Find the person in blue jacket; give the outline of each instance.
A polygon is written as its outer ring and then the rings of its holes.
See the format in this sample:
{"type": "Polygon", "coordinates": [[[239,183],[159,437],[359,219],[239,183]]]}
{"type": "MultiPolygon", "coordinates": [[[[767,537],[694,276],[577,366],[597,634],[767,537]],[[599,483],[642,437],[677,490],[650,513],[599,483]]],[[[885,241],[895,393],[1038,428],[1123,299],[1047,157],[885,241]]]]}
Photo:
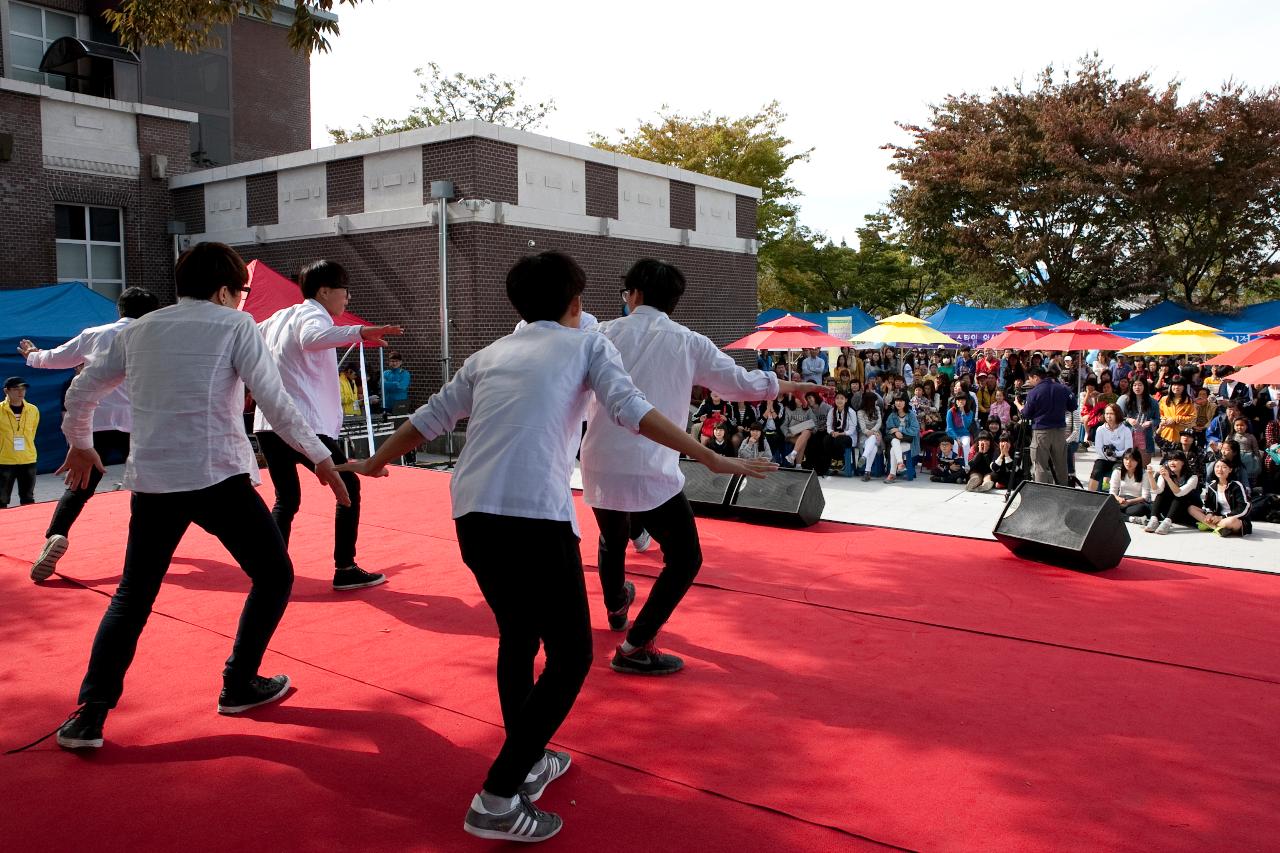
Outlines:
{"type": "Polygon", "coordinates": [[[890,448],[890,470],[885,482],[892,482],[900,475],[909,481],[915,478],[914,464],[921,451],[919,437],[920,428],[918,420],[905,395],[899,395],[893,398],[893,407],[886,420],[886,427],[890,448]]]}
{"type": "Polygon", "coordinates": [[[945,426],[946,434],[951,437],[962,458],[967,459],[971,449],[975,414],[973,399],[967,394],[958,394],[952,399],[952,404],[947,411],[945,417],[945,426]]]}
{"type": "Polygon", "coordinates": [[[403,368],[400,354],[394,351],[387,356],[388,369],[382,373],[382,403],[385,410],[393,413],[397,405],[407,403],[411,374],[403,368]]]}

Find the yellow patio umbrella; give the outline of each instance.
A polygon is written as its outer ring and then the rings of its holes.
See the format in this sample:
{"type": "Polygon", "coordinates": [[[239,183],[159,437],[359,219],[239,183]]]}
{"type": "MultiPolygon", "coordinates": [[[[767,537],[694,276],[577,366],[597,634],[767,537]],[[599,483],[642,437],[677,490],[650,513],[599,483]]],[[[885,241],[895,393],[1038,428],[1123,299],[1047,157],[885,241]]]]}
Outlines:
{"type": "Polygon", "coordinates": [[[1237,342],[1217,333],[1219,329],[1188,320],[1157,329],[1152,336],[1140,340],[1120,350],[1119,353],[1141,355],[1220,354],[1237,346],[1237,342]]]}
{"type": "Polygon", "coordinates": [[[853,335],[858,343],[874,343],[912,345],[942,345],[959,346],[959,342],[930,326],[924,319],[903,313],[881,319],[875,326],[853,335]]]}

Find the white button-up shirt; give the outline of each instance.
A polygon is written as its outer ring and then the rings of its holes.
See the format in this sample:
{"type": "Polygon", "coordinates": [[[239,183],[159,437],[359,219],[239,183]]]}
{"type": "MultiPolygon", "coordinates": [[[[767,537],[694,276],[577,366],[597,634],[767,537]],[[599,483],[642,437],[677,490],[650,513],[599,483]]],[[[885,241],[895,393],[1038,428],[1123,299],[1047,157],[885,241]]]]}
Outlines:
{"type": "MultiPolygon", "coordinates": [[[[105,356],[118,332],[131,322],[131,318],[122,318],[112,323],[90,328],[60,346],[50,350],[38,350],[27,355],[26,364],[32,368],[65,369],[93,364],[105,356]]],[[[130,402],[123,386],[117,388],[102,399],[94,413],[93,431],[114,430],[129,433],[132,427],[132,418],[130,402]]]]}
{"type": "Polygon", "coordinates": [[[537,321],[473,354],[448,384],[410,417],[412,425],[429,440],[451,429],[458,420],[470,416],[465,443],[450,484],[454,519],[473,512],[570,522],[575,534],[579,534],[570,483],[581,426],[581,412],[592,394],[600,407],[600,418],[626,434],[638,432],[640,420],[653,408],[628,377],[616,348],[601,335],[585,334],[552,321],[537,321]]]}
{"type": "Polygon", "coordinates": [[[279,435],[315,463],[331,457],[285,391],[279,372],[250,315],[203,300],[183,298],[177,304],[147,314],[119,332],[105,356],[86,368],[73,382],[67,394],[63,431],[73,448],[91,449],[93,415],[99,401],[123,382],[132,405],[133,429],[124,478],[125,487],[141,493],[169,493],[203,489],[237,475],[248,473],[255,484],[259,482],[258,467],[243,422],[245,384],[251,389],[260,407],[269,415],[279,435]]]}
{"type": "MultiPolygon", "coordinates": [[[[599,324],[598,318],[583,309],[580,313],[579,331],[593,331],[599,324]]],[[[518,332],[529,324],[525,320],[521,319],[515,326],[513,331],[518,332]]]]}
{"type": "MultiPolygon", "coordinates": [[[[336,348],[360,342],[362,326],[336,326],[327,310],[316,300],[308,299],[303,302],[277,311],[258,326],[277,365],[287,391],[302,412],[314,433],[336,439],[340,433],[343,417],[341,405],[336,348]]],[[[266,413],[259,406],[254,422],[254,431],[274,430],[266,413]]]]}
{"type": "MultiPolygon", "coordinates": [[[[744,370],[710,340],[672,320],[667,314],[643,304],[625,317],[600,324],[596,330],[616,346],[637,387],[662,414],[679,425],[687,422],[692,385],[703,385],[730,401],[772,399],[779,394],[779,378],[772,372],[744,370]]],[[[679,452],[638,438],[616,427],[593,402],[588,409],[588,429],[582,444],[581,465],[585,502],[592,507],[632,512],[645,511],[661,505],[681,491],[685,481],[679,467],[679,452]]]]}

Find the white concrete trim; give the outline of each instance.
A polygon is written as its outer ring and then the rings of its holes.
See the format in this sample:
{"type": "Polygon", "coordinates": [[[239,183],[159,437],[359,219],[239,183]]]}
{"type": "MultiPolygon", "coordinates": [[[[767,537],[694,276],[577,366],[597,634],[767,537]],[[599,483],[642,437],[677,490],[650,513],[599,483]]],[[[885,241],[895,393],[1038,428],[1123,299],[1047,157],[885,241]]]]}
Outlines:
{"type": "Polygon", "coordinates": [[[0,90],[29,95],[70,103],[158,118],[196,123],[199,117],[197,113],[134,102],[121,101],[59,90],[40,84],[35,84],[8,78],[0,78],[0,90]]]}
{"type": "MultiPolygon", "coordinates": [[[[701,174],[535,133],[507,128],[475,120],[470,120],[443,125],[406,131],[396,134],[288,154],[275,158],[280,169],[416,146],[469,137],[484,138],[609,166],[627,169],[757,199],[762,198],[759,188],[701,174]]],[[[210,170],[192,172],[171,178],[170,188],[189,186],[220,179],[208,177],[210,170]]],[[[251,161],[226,168],[247,170],[233,174],[238,176],[270,170],[262,166],[262,161],[251,161]]]]}
{"type": "Polygon", "coordinates": [[[140,173],[140,167],[60,156],[44,155],[43,160],[44,167],[51,170],[103,175],[111,177],[120,177],[132,179],[138,178],[140,173]]]}
{"type": "MultiPolygon", "coordinates": [[[[699,236],[696,231],[658,227],[641,223],[625,223],[604,217],[585,216],[502,203],[485,205],[473,210],[459,203],[449,205],[449,222],[451,226],[478,223],[510,226],[598,236],[602,234],[617,239],[687,246],[735,253],[756,254],[755,240],[707,235],[699,236]]],[[[356,234],[433,226],[435,206],[419,206],[405,209],[369,212],[284,224],[277,224],[192,235],[193,242],[218,241],[234,245],[254,243],[270,243],[343,234],[356,234]]]]}

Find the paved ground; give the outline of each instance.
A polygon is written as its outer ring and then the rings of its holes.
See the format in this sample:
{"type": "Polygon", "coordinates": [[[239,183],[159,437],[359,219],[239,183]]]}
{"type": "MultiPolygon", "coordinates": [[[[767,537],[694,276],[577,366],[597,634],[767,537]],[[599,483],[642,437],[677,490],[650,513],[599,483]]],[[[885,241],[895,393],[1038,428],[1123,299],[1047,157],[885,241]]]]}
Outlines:
{"type": "MultiPolygon", "coordinates": [[[[825,520],[911,530],[982,539],[993,539],[991,532],[1003,507],[1004,495],[994,492],[983,494],[968,493],[958,486],[931,483],[925,478],[885,485],[880,479],[867,482],[832,475],[821,482],[826,500],[825,520]]],[[[1127,553],[1134,556],[1280,574],[1280,525],[1255,523],[1253,535],[1244,539],[1226,539],[1180,527],[1167,536],[1146,533],[1134,525],[1129,528],[1133,541],[1127,553]]],[[[48,473],[37,478],[36,501],[58,500],[64,488],[60,478],[48,473]]],[[[111,466],[97,491],[111,491],[121,481],[123,465],[111,466]]],[[[1089,453],[1080,453],[1077,458],[1077,470],[1088,471],[1093,459],[1089,453]]],[[[444,457],[419,456],[419,462],[444,462],[444,457]]],[[[581,488],[575,471],[573,486],[581,488]]]]}

